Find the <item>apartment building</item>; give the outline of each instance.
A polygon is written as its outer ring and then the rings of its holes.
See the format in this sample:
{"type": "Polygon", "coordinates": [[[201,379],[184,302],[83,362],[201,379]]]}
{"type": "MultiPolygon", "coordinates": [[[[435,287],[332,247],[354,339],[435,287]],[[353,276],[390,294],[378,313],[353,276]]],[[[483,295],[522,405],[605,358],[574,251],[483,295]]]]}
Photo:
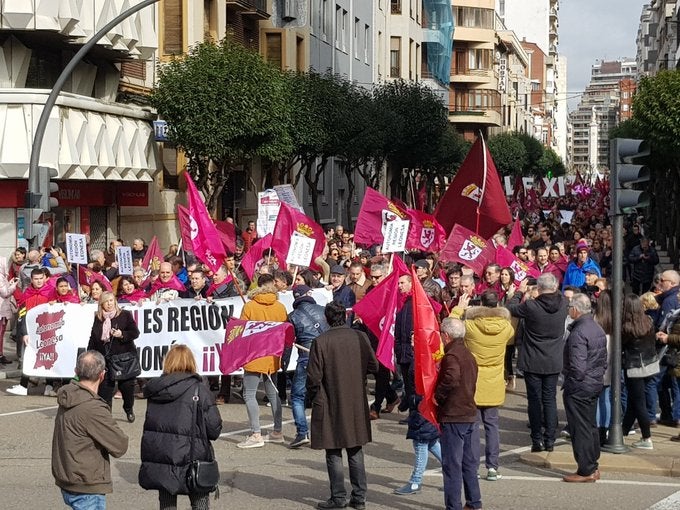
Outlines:
{"type": "Polygon", "coordinates": [[[500,93],[502,126],[498,131],[503,132],[507,131],[526,133],[533,131],[533,120],[530,109],[531,82],[529,72],[531,62],[529,55],[513,30],[502,29],[497,31],[499,42],[497,46],[497,52],[499,56],[498,69],[498,89],[500,93]]]}
{"type": "Polygon", "coordinates": [[[677,69],[680,56],[678,49],[680,41],[679,29],[680,17],[680,3],[673,0],[654,0],[643,6],[636,40],[637,46],[637,53],[636,58],[638,69],[638,79],[642,76],[652,76],[662,69],[677,69]]]}

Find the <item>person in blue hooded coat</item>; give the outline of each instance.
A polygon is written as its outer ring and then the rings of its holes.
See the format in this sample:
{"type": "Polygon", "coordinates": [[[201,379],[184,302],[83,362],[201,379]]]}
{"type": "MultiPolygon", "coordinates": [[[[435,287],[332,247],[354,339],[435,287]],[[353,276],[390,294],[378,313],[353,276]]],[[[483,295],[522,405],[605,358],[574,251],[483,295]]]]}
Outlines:
{"type": "Polygon", "coordinates": [[[583,240],[578,242],[576,249],[576,259],[570,262],[566,269],[562,285],[562,289],[568,286],[583,287],[586,282],[586,274],[589,272],[595,272],[599,278],[602,276],[601,270],[597,263],[590,258],[587,241],[583,240]]]}

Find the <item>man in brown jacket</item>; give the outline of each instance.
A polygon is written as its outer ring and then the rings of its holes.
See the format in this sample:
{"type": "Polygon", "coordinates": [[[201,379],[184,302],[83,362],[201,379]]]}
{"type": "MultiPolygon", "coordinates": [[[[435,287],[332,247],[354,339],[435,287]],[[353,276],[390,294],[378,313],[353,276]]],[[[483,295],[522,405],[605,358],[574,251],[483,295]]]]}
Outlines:
{"type": "Polygon", "coordinates": [[[463,508],[461,502],[461,486],[463,484],[466,504],[463,510],[482,509],[481,494],[477,474],[479,462],[479,435],[474,433],[477,417],[475,394],[478,371],[475,359],[465,346],[464,339],[466,332],[465,324],[458,319],[447,318],[442,321],[440,330],[444,348],[444,355],[442,359],[435,389],[435,401],[438,406],[438,418],[441,428],[441,442],[442,464],[444,480],[445,506],[446,510],[459,510],[463,508]]]}
{"type": "Polygon", "coordinates": [[[307,368],[307,393],[312,402],[311,431],[311,449],[326,449],[326,463],[329,476],[331,496],[328,500],[318,503],[317,507],[322,509],[345,508],[347,504],[342,461],[342,448],[346,449],[352,490],[349,506],[359,510],[364,509],[367,487],[362,446],[372,440],[368,404],[365,387],[367,373],[378,373],[378,363],[367,337],[364,333],[346,327],[346,308],[342,303],[332,302],[326,305],[324,314],[331,329],[318,336],[312,345],[307,368]]]}
{"type": "Polygon", "coordinates": [[[79,355],[75,371],[79,381],[62,386],[57,393],[59,408],[55,421],[52,448],[52,471],[56,485],[60,487],[64,503],[75,510],[97,508],[105,508],[105,494],[112,492],[109,455],[119,458],[128,450],[128,438],[113,420],[110,410],[105,401],[98,396],[98,388],[105,376],[105,359],[98,351],[88,351],[79,355]]]}

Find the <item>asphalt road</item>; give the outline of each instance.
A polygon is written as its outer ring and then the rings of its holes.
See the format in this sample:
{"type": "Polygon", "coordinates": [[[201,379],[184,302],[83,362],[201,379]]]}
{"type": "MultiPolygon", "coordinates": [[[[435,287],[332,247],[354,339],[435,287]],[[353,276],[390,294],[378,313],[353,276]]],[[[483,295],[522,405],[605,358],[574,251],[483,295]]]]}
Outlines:
{"type": "MultiPolygon", "coordinates": [[[[508,395],[506,405],[501,412],[501,480],[495,482],[481,481],[484,509],[566,509],[580,510],[589,508],[627,510],[648,509],[659,510],[680,508],[680,479],[603,472],[601,481],[595,484],[566,484],[560,481],[562,473],[528,466],[519,461],[518,454],[527,450],[529,443],[523,391],[518,388],[517,393],[508,395]]],[[[290,450],[283,445],[267,444],[264,448],[241,450],[235,446],[247,433],[246,409],[242,402],[233,398],[232,403],[219,407],[224,421],[223,436],[214,444],[221,471],[220,500],[211,500],[212,508],[273,509],[277,510],[311,508],[328,497],[328,485],[323,452],[305,448],[290,450]]],[[[10,396],[3,391],[16,380],[0,380],[0,486],[2,490],[0,509],[65,509],[51,475],[50,462],[53,421],[56,411],[56,399],[42,396],[41,386],[32,390],[40,395],[25,397],[10,396]]],[[[435,460],[431,458],[422,493],[412,496],[395,496],[392,491],[406,482],[411,472],[413,454],[411,442],[405,439],[406,427],[398,424],[399,415],[383,415],[382,419],[373,423],[373,442],[365,448],[369,487],[367,508],[407,510],[443,508],[442,480],[435,460]]],[[[108,497],[108,508],[125,510],[157,508],[157,493],[144,491],[137,484],[139,449],[145,406],[145,400],[138,400],[134,408],[138,418],[134,424],[128,424],[122,411],[121,400],[115,400],[113,414],[130,437],[130,448],[125,456],[112,462],[114,493],[108,497]]],[[[284,433],[288,441],[296,434],[290,409],[284,408],[284,433]]],[[[271,426],[270,408],[260,406],[263,426],[271,426]]],[[[188,499],[180,497],[180,508],[189,508],[188,499]]],[[[479,473],[486,474],[482,463],[479,473]]]]}

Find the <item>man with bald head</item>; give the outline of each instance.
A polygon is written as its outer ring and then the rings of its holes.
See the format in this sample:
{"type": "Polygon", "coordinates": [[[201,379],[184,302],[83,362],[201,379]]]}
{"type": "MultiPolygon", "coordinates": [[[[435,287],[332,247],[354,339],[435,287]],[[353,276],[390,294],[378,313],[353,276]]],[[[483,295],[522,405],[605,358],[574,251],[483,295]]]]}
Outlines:
{"type": "Polygon", "coordinates": [[[159,269],[159,277],[152,285],[147,295],[149,298],[158,303],[173,300],[179,298],[179,292],[182,292],[186,289],[182,283],[173,272],[172,264],[168,262],[161,262],[159,269]]]}

